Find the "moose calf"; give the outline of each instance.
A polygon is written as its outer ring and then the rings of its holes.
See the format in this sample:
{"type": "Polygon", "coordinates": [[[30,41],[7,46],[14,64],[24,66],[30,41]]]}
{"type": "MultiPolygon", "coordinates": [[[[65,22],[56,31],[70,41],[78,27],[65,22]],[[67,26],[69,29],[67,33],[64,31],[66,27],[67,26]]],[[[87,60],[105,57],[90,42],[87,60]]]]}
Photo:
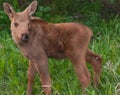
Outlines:
{"type": "Polygon", "coordinates": [[[23,55],[29,59],[28,78],[28,80],[27,95],[32,95],[32,87],[34,78],[37,72],[40,76],[41,83],[44,91],[45,95],[51,95],[51,83],[50,76],[48,70],[48,58],[59,58],[57,59],[69,58],[73,65],[76,73],[80,81],[83,90],[85,89],[84,88],[88,87],[91,81],[91,79],[90,74],[86,66],[86,61],[91,64],[94,70],[94,83],[93,81],[94,86],[97,86],[98,84],[99,79],[101,70],[102,58],[88,49],[88,45],[92,36],[93,36],[92,32],[88,27],[83,25],[79,23],[59,23],[57,24],[49,23],[36,17],[32,17],[32,16],[35,12],[37,7],[37,1],[33,1],[23,12],[17,12],[17,13],[13,10],[12,6],[7,3],[4,3],[3,5],[5,13],[8,15],[11,21],[11,29],[12,37],[18,47],[21,51],[23,55]]]}

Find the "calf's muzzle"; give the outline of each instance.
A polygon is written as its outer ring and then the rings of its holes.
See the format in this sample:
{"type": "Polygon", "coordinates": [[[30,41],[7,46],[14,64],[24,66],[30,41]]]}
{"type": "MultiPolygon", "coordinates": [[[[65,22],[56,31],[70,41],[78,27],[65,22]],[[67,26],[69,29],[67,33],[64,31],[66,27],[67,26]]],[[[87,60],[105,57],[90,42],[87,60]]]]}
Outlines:
{"type": "Polygon", "coordinates": [[[21,38],[20,39],[24,42],[28,42],[29,38],[29,34],[27,33],[23,33],[22,35],[21,33],[21,38]]]}

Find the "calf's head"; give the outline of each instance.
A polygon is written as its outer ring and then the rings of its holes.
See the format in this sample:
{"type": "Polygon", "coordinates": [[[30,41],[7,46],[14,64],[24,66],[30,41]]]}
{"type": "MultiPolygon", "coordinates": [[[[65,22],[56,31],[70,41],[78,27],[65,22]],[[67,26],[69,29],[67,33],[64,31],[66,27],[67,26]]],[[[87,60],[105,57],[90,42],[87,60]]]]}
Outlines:
{"type": "Polygon", "coordinates": [[[29,39],[30,34],[29,30],[29,26],[31,17],[34,13],[36,11],[37,5],[37,1],[33,1],[23,12],[15,12],[10,4],[6,3],[3,4],[3,7],[5,12],[9,17],[11,21],[11,28],[13,40],[18,44],[20,44],[22,42],[27,42],[29,39]]]}

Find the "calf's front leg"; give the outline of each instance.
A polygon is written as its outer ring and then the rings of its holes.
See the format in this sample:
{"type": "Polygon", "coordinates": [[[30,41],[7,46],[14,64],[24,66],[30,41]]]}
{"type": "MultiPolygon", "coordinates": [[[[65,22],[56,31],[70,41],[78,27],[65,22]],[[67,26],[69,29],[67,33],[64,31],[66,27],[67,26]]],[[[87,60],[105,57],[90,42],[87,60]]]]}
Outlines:
{"type": "Polygon", "coordinates": [[[28,74],[28,80],[27,91],[26,95],[32,95],[32,88],[34,79],[36,74],[36,70],[34,66],[34,63],[33,62],[29,60],[28,74]]]}
{"type": "Polygon", "coordinates": [[[40,76],[41,83],[43,91],[44,91],[45,95],[51,95],[51,81],[50,76],[48,70],[48,58],[45,56],[41,56],[43,57],[39,59],[41,60],[34,61],[34,65],[37,71],[40,76]]]}

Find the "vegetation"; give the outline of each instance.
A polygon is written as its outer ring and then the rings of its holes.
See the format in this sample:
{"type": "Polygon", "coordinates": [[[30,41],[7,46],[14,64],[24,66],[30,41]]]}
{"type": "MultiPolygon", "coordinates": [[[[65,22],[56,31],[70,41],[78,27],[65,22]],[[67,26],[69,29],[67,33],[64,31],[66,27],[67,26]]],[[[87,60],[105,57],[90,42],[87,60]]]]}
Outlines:
{"type": "MultiPolygon", "coordinates": [[[[37,11],[35,15],[47,21],[55,23],[62,22],[80,22],[88,26],[92,29],[94,33],[94,37],[89,45],[92,50],[99,54],[103,57],[103,64],[101,78],[100,83],[100,87],[98,88],[94,88],[91,86],[85,91],[90,95],[120,95],[120,40],[120,18],[119,13],[117,10],[117,6],[119,6],[114,4],[120,4],[117,0],[105,0],[108,2],[106,3],[100,1],[106,1],[104,0],[39,0],[39,6],[37,11]],[[113,6],[111,11],[107,11],[107,7],[113,6]],[[105,9],[105,7],[104,4],[108,4],[108,5],[105,9]]],[[[10,34],[10,21],[6,15],[3,11],[2,7],[0,10],[0,95],[25,95],[25,93],[27,86],[27,74],[28,60],[22,56],[20,52],[13,41],[10,34]]],[[[52,80],[53,88],[52,86],[53,94],[51,95],[82,95],[81,90],[78,79],[77,78],[74,72],[73,67],[69,60],[65,59],[66,60],[61,60],[49,59],[49,69],[52,80]]],[[[0,6],[1,7],[3,2],[5,1],[11,3],[17,11],[22,10],[33,0],[26,0],[27,2],[28,1],[24,7],[21,3],[21,6],[20,3],[16,0],[12,0],[15,2],[11,2],[11,0],[1,0],[0,2],[0,6]]],[[[43,93],[40,87],[39,76],[37,75],[35,79],[33,91],[34,95],[43,95],[43,93]]],[[[93,75],[91,66],[88,64],[89,71],[90,71],[93,75]]]]}

